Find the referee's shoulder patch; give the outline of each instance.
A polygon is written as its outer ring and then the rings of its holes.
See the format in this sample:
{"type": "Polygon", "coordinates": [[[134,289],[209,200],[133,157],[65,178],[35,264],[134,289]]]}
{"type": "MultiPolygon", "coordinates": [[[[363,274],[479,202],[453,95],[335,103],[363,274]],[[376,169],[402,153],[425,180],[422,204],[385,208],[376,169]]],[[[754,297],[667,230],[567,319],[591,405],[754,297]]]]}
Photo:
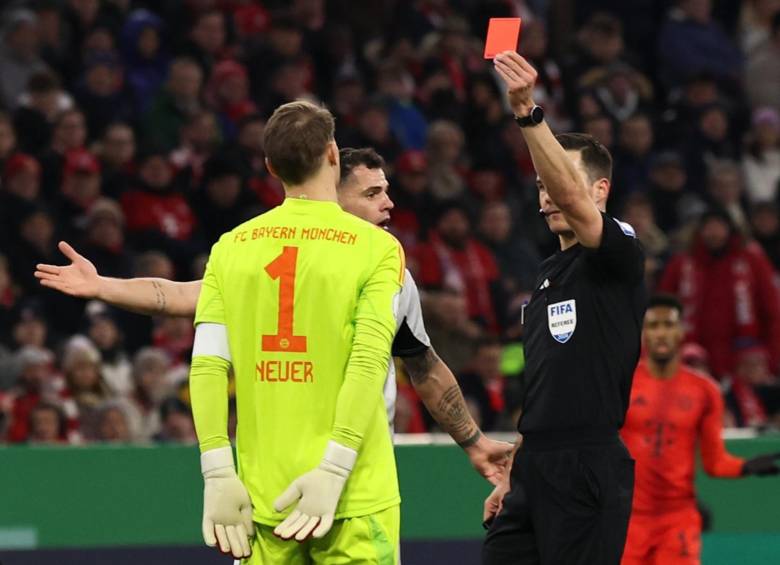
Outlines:
{"type": "Polygon", "coordinates": [[[629,224],[613,218],[613,220],[617,223],[621,230],[624,234],[630,237],[636,238],[636,233],[634,228],[629,224]]]}

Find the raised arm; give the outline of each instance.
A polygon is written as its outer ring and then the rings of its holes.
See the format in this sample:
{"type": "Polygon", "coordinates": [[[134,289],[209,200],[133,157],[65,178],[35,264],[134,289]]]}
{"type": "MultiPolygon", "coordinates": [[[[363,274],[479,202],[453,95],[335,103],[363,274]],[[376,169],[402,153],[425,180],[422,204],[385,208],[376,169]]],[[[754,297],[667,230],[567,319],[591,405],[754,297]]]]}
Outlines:
{"type": "Polygon", "coordinates": [[[147,315],[194,316],[202,281],[179,282],[158,278],[146,278],[118,279],[99,275],[93,263],[79,253],[67,242],[61,241],[58,246],[62,253],[71,261],[71,265],[61,266],[45,264],[37,264],[35,275],[42,285],[72,296],[88,299],[98,299],[123,309],[147,315]]]}
{"type": "MultiPolygon", "coordinates": [[[[602,232],[602,217],[590,193],[590,188],[583,174],[569,157],[546,123],[543,122],[533,127],[523,127],[522,132],[530,152],[539,179],[550,198],[563,215],[572,229],[578,242],[586,247],[595,248],[600,244],[602,232]]],[[[537,76],[536,70],[518,53],[511,51],[506,51],[495,57],[494,64],[496,71],[507,86],[510,104],[516,117],[527,117],[534,106],[532,95],[537,76]]]]}

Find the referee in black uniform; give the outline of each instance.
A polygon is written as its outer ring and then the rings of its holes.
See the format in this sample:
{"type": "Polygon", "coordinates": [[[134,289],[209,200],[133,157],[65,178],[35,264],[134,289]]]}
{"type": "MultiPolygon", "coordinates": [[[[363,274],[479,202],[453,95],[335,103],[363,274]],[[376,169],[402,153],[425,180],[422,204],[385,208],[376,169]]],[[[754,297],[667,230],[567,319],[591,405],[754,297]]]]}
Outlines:
{"type": "Polygon", "coordinates": [[[612,159],[607,149],[593,138],[582,134],[565,134],[555,137],[543,120],[543,112],[531,99],[536,73],[532,66],[516,52],[504,52],[494,60],[495,68],[508,87],[509,100],[529,148],[538,176],[540,212],[560,241],[560,251],[543,262],[536,286],[524,313],[526,365],[522,413],[518,425],[522,443],[516,448],[508,478],[485,502],[485,519],[490,525],[483,549],[484,565],[540,564],[545,565],[618,565],[622,555],[632,502],[634,463],[618,435],[627,409],[632,377],[640,352],[640,331],[646,298],[643,284],[644,254],[631,227],[603,213],[610,190],[612,159]]]}

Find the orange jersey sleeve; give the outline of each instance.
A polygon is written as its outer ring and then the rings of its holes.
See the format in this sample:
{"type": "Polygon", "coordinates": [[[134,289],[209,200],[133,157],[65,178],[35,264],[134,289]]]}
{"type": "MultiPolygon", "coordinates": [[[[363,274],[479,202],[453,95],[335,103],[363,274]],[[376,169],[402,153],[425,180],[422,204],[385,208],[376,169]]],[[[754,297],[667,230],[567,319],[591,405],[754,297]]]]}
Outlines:
{"type": "Polygon", "coordinates": [[[732,478],[741,476],[744,461],[742,458],[736,457],[727,452],[721,434],[724,409],[724,404],[720,392],[714,383],[706,382],[707,405],[700,424],[700,448],[704,469],[711,477],[732,478]]]}

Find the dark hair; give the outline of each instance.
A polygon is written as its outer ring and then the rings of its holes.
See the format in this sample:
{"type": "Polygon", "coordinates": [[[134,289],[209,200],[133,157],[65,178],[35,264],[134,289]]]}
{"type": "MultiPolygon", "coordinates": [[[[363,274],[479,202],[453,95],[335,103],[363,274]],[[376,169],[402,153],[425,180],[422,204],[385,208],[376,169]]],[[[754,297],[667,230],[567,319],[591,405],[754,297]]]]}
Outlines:
{"type": "Polygon", "coordinates": [[[32,93],[49,93],[58,91],[60,87],[60,83],[56,75],[48,71],[41,71],[33,74],[29,79],[27,83],[27,89],[32,93]]]}
{"type": "Polygon", "coordinates": [[[32,420],[34,413],[44,411],[51,411],[55,413],[57,417],[58,429],[57,434],[59,439],[65,439],[67,431],[67,422],[65,414],[60,406],[51,402],[44,401],[40,401],[35,405],[33,406],[28,415],[28,424],[31,429],[32,427],[32,420]]]}
{"type": "Polygon", "coordinates": [[[342,148],[339,153],[340,157],[340,184],[343,184],[355,168],[362,165],[369,169],[377,169],[385,167],[385,159],[380,155],[371,147],[365,147],[363,148],[342,148]]]}
{"type": "Polygon", "coordinates": [[[680,300],[675,295],[664,293],[658,293],[650,297],[647,304],[647,310],[657,307],[664,307],[671,308],[678,311],[681,317],[683,313],[683,306],[680,300]]]}
{"type": "Polygon", "coordinates": [[[327,109],[305,101],[296,101],[279,106],[268,121],[264,130],[263,143],[267,160],[276,174],[286,185],[299,185],[316,173],[320,166],[328,144],[334,139],[335,122],[333,116],[327,109]]]}
{"type": "Polygon", "coordinates": [[[580,151],[582,162],[585,169],[589,176],[591,181],[595,181],[601,178],[605,178],[611,181],[612,175],[612,165],[613,163],[611,155],[607,148],[592,136],[588,134],[578,133],[563,133],[555,136],[558,141],[565,150],[580,151]]]}

